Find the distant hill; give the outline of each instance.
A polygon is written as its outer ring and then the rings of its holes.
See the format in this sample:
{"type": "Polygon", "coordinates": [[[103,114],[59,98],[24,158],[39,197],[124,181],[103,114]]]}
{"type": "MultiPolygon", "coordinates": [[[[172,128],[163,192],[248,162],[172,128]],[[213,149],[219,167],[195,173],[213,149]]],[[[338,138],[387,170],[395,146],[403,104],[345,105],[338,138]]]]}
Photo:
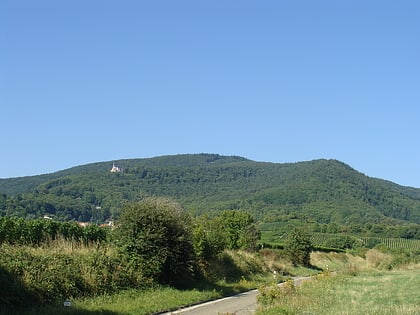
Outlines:
{"type": "Polygon", "coordinates": [[[181,154],[179,155],[172,155],[149,158],[137,159],[127,159],[93,163],[74,167],[64,170],[48,174],[33,176],[20,177],[4,179],[0,179],[0,193],[4,193],[10,195],[14,195],[30,191],[34,189],[39,185],[47,181],[62,177],[74,175],[84,175],[88,173],[105,173],[111,170],[113,162],[126,171],[131,168],[148,167],[160,167],[164,168],[171,167],[196,167],[200,166],[236,162],[248,160],[244,158],[233,156],[221,156],[217,154],[181,154]]]}
{"type": "Polygon", "coordinates": [[[268,224],[279,222],[290,222],[294,220],[320,224],[360,225],[365,224],[378,224],[397,225],[420,224],[420,189],[401,186],[391,182],[366,176],[340,161],[323,159],[296,163],[278,163],[256,162],[242,157],[211,154],[186,154],[143,159],[128,159],[88,164],[46,175],[6,179],[0,179],[0,215],[16,215],[28,218],[42,217],[45,213],[62,220],[103,221],[111,217],[117,217],[123,202],[141,199],[146,196],[167,196],[180,202],[187,209],[195,214],[214,213],[226,209],[241,209],[251,211],[259,221],[268,224]],[[122,172],[110,173],[113,164],[121,168],[122,172]]]}

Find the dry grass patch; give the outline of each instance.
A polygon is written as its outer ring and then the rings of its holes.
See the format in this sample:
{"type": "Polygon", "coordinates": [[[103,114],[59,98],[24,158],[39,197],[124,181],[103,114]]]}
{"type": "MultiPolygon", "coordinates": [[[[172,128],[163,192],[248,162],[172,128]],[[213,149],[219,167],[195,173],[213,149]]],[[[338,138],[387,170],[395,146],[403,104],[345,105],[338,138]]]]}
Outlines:
{"type": "Polygon", "coordinates": [[[333,252],[329,253],[319,252],[312,252],[311,255],[311,264],[325,271],[351,270],[356,271],[366,270],[368,266],[367,265],[366,260],[361,257],[357,256],[347,253],[337,253],[333,252]]]}
{"type": "Polygon", "coordinates": [[[370,250],[365,253],[367,264],[369,267],[376,268],[380,268],[384,266],[388,265],[392,262],[393,258],[391,254],[384,253],[380,251],[375,249],[370,250]]]}

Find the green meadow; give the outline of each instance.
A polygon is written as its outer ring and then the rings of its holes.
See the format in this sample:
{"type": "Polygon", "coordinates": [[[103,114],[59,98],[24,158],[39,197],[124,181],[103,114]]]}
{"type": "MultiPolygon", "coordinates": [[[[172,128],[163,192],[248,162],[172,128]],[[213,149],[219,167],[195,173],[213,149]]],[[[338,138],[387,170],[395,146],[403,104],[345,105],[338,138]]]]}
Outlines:
{"type": "Polygon", "coordinates": [[[313,315],[357,315],[361,314],[384,315],[413,315],[420,314],[420,301],[419,297],[420,279],[420,264],[403,265],[393,270],[382,270],[378,260],[391,258],[375,251],[362,260],[354,257],[343,260],[344,254],[334,254],[335,258],[325,254],[316,254],[323,257],[318,264],[325,266],[331,266],[334,271],[325,271],[296,287],[286,286],[282,288],[277,286],[270,286],[262,288],[259,303],[258,315],[298,314],[313,315]]]}

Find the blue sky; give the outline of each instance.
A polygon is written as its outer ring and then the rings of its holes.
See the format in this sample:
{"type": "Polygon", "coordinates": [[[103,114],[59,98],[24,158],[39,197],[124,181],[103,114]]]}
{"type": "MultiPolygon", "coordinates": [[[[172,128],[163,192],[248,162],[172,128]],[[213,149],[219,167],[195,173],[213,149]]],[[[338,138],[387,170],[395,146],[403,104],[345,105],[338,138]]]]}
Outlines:
{"type": "Polygon", "coordinates": [[[204,152],[243,156],[257,161],[292,162],[324,158],[338,159],[369,176],[383,178],[404,185],[420,187],[420,148],[418,140],[420,133],[420,3],[416,1],[246,1],[213,0],[209,1],[123,1],[91,0],[87,1],[3,0],[0,4],[0,94],[2,148],[0,156],[0,178],[47,173],[86,163],[126,158],[140,158],[171,154],[204,152]]]}

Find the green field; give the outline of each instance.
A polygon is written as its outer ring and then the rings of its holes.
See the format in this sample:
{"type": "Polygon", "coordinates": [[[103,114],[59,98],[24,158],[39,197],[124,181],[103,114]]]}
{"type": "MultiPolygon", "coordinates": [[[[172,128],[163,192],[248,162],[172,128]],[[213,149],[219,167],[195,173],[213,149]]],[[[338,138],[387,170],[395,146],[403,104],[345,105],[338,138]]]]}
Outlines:
{"type": "Polygon", "coordinates": [[[413,315],[420,314],[419,290],[420,286],[420,265],[403,270],[389,271],[368,271],[341,273],[336,275],[324,274],[304,283],[299,287],[289,291],[279,290],[274,301],[268,305],[261,305],[257,314],[262,315],[294,314],[331,315],[354,315],[365,314],[389,315],[393,314],[404,315],[413,315]]]}

